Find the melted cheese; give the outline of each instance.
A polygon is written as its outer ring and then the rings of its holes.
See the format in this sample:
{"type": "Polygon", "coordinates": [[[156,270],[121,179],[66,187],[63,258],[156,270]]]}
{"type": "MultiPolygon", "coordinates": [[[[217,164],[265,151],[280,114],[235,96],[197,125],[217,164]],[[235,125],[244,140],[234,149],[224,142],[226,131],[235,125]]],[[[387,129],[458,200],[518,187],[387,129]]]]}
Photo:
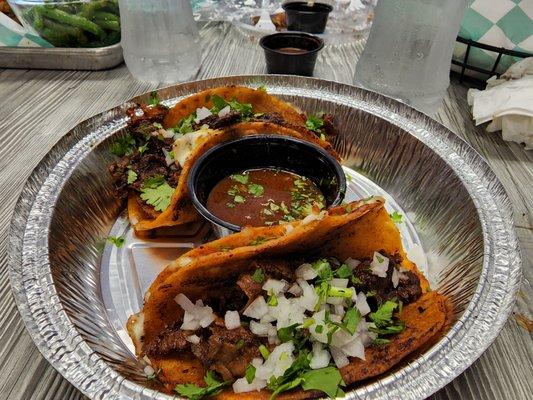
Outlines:
{"type": "Polygon", "coordinates": [[[213,134],[215,131],[211,129],[207,128],[205,129],[201,129],[197,131],[188,133],[183,135],[175,140],[173,147],[174,160],[178,165],[184,166],[186,161],[189,157],[202,143],[204,138],[208,136],[213,134]]]}

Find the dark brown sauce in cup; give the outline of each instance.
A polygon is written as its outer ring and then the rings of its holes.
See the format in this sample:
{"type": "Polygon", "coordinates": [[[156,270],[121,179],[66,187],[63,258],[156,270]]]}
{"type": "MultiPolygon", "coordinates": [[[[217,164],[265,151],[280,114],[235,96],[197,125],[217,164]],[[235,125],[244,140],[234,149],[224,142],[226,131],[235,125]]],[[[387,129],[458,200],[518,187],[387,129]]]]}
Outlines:
{"type": "Polygon", "coordinates": [[[270,168],[243,171],[224,178],[212,189],[208,197],[206,206],[209,211],[221,219],[238,226],[269,226],[280,223],[280,221],[288,222],[304,218],[309,214],[318,212],[325,208],[324,196],[312,180],[287,171],[270,168]]]}

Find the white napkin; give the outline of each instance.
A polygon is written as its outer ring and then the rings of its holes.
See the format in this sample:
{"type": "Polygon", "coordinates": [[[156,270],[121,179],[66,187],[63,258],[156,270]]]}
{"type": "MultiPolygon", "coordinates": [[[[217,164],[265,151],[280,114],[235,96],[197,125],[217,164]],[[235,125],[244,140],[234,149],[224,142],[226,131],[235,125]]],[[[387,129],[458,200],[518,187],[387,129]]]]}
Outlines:
{"type": "Polygon", "coordinates": [[[471,88],[468,92],[468,102],[472,109],[473,117],[477,125],[487,122],[492,121],[486,128],[488,132],[502,131],[503,140],[525,143],[526,149],[533,149],[533,57],[529,57],[513,65],[499,79],[494,76],[487,81],[487,88],[483,91],[471,88]]]}

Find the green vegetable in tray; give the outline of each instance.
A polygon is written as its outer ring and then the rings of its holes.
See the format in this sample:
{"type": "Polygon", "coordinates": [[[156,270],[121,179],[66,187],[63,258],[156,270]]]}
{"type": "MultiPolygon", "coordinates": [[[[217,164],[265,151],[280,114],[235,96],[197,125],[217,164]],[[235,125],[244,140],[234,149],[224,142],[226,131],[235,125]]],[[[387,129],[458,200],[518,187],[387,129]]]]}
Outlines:
{"type": "Polygon", "coordinates": [[[57,47],[101,47],[111,45],[120,42],[120,22],[118,0],[96,0],[89,2],[69,1],[62,4],[47,4],[28,7],[23,12],[24,17],[41,36],[57,47]]]}

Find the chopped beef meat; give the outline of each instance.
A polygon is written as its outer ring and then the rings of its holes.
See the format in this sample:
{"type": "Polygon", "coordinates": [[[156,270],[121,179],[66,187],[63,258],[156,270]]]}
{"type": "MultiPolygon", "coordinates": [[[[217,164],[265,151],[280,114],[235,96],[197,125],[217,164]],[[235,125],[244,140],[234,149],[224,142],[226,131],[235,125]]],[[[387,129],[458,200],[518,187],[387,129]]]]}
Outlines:
{"type": "Polygon", "coordinates": [[[133,107],[125,111],[130,118],[129,127],[135,127],[143,123],[147,122],[151,123],[156,122],[162,122],[166,115],[168,114],[169,110],[166,106],[160,105],[151,106],[149,105],[138,104],[137,107],[133,107]],[[138,115],[138,111],[139,107],[142,111],[142,114],[138,115]]]}
{"type": "Polygon", "coordinates": [[[369,301],[375,300],[379,303],[395,298],[406,304],[410,303],[418,299],[422,293],[420,285],[420,281],[417,275],[409,271],[402,273],[397,287],[395,289],[392,282],[393,267],[400,266],[403,258],[397,254],[390,256],[384,251],[379,252],[389,259],[389,265],[386,278],[380,277],[372,273],[370,269],[370,264],[372,260],[368,259],[363,260],[354,270],[354,274],[358,279],[362,283],[355,285],[356,291],[362,291],[366,293],[371,292],[375,292],[375,296],[369,297],[369,301]]]}
{"type": "Polygon", "coordinates": [[[183,350],[189,347],[191,343],[186,340],[186,338],[194,333],[193,331],[181,330],[179,329],[180,324],[174,324],[174,325],[165,329],[150,343],[146,346],[145,350],[146,354],[150,356],[167,354],[177,350],[183,350]]]}
{"type": "Polygon", "coordinates": [[[236,282],[239,287],[245,294],[248,297],[249,301],[252,301],[260,295],[262,290],[262,284],[255,282],[250,274],[241,274],[236,282]]]}
{"type": "Polygon", "coordinates": [[[303,262],[296,260],[288,260],[280,258],[272,259],[258,259],[252,263],[252,267],[254,270],[260,268],[262,269],[266,276],[266,279],[271,278],[280,280],[284,279],[289,282],[295,282],[295,276],[294,272],[298,266],[302,264],[303,262]]]}
{"type": "Polygon", "coordinates": [[[205,118],[194,124],[194,129],[197,129],[203,125],[208,125],[212,129],[219,129],[236,123],[240,121],[241,117],[240,113],[235,111],[231,111],[223,116],[219,116],[216,114],[211,115],[205,118]]]}
{"type": "Polygon", "coordinates": [[[322,118],[324,122],[323,128],[325,133],[327,137],[333,137],[337,135],[338,133],[337,129],[334,123],[334,116],[331,114],[323,114],[322,118]]]}
{"type": "Polygon", "coordinates": [[[277,113],[264,113],[253,117],[255,118],[254,119],[254,120],[258,120],[260,121],[272,123],[280,125],[284,125],[285,121],[281,114],[277,113]]]}
{"type": "Polygon", "coordinates": [[[129,164],[129,157],[124,157],[119,160],[110,164],[108,167],[110,173],[113,181],[114,191],[113,193],[116,198],[126,198],[128,193],[127,174],[127,168],[129,164]]]}

